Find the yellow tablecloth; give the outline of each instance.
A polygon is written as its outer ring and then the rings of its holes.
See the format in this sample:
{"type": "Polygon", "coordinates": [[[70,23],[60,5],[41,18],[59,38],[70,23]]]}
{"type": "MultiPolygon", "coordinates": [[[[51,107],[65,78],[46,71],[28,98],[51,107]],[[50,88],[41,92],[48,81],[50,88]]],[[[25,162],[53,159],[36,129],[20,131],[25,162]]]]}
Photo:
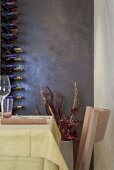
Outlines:
{"type": "Polygon", "coordinates": [[[60,133],[53,118],[54,117],[46,117],[46,119],[48,123],[47,125],[0,125],[0,170],[68,170],[67,166],[63,158],[59,149],[60,141],[60,133]]]}

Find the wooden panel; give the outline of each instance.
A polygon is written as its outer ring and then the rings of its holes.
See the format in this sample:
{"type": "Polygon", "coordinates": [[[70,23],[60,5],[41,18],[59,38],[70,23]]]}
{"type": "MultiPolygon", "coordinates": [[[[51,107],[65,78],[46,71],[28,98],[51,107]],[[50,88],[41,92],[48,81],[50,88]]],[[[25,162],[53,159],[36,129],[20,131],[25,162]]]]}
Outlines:
{"type": "Polygon", "coordinates": [[[103,139],[104,137],[108,122],[110,115],[110,110],[102,109],[95,109],[101,112],[100,113],[98,119],[97,127],[95,137],[95,142],[97,142],[103,139]]]}
{"type": "Polygon", "coordinates": [[[103,139],[106,129],[110,113],[110,111],[108,110],[95,109],[91,107],[87,107],[84,120],[82,131],[80,142],[78,154],[77,159],[75,170],[89,170],[90,164],[92,153],[93,148],[95,139],[101,140],[102,139],[103,139]],[[100,132],[99,130],[100,127],[100,132]],[[98,130],[99,132],[96,131],[98,130]],[[95,137],[96,135],[96,138],[95,137]],[[100,136],[102,137],[99,137],[100,136]]]}
{"type": "MultiPolygon", "coordinates": [[[[73,149],[74,155],[73,153],[74,157],[74,170],[75,170],[77,157],[79,148],[79,143],[78,145],[75,141],[73,144],[73,149]]],[[[89,170],[94,170],[94,151],[93,149],[91,161],[90,163],[90,167],[89,170]]],[[[67,152],[67,154],[68,154],[68,153],[67,152]]]]}

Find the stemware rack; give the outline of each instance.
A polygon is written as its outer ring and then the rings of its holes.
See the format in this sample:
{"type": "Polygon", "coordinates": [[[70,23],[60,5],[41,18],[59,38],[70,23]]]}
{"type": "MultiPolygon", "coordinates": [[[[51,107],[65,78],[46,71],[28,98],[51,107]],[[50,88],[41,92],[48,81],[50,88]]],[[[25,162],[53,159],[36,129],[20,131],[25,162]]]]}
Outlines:
{"type": "Polygon", "coordinates": [[[14,105],[13,112],[14,114],[15,110],[23,109],[25,107],[21,104],[21,105],[19,104],[23,101],[20,102],[18,101],[23,100],[22,90],[24,90],[20,82],[24,80],[22,73],[24,71],[23,66],[23,58],[19,56],[21,56],[23,52],[22,48],[21,48],[17,46],[19,33],[18,24],[19,24],[18,22],[19,12],[17,4],[17,0],[1,0],[1,70],[1,74],[5,74],[9,76],[11,84],[11,92],[9,96],[7,97],[15,99],[14,100],[14,105]]]}

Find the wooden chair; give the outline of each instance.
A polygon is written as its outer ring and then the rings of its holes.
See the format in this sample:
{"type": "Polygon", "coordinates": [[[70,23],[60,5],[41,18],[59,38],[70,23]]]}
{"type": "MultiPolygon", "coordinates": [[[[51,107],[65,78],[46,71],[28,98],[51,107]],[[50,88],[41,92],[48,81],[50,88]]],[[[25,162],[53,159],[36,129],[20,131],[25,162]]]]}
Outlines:
{"type": "Polygon", "coordinates": [[[110,110],[102,109],[98,109],[87,106],[86,111],[83,126],[81,136],[79,147],[77,158],[75,169],[76,170],[89,170],[90,164],[93,148],[95,142],[97,142],[101,141],[104,137],[107,126],[107,125],[109,118],[110,114],[110,110]]]}

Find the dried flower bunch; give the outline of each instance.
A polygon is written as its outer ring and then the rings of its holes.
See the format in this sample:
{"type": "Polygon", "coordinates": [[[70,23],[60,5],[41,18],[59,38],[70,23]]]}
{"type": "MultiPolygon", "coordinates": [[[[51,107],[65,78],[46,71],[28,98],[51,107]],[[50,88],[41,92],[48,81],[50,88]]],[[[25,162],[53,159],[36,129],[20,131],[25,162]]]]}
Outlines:
{"type": "Polygon", "coordinates": [[[60,130],[62,136],[62,140],[66,141],[73,140],[79,142],[79,139],[77,133],[77,126],[81,124],[81,121],[76,118],[79,110],[79,96],[77,88],[77,86],[76,82],[72,82],[74,87],[74,99],[72,109],[70,114],[65,114],[63,110],[64,100],[63,96],[60,94],[54,94],[51,89],[47,86],[46,90],[41,90],[41,94],[45,105],[45,109],[48,115],[53,115],[60,130]]]}

